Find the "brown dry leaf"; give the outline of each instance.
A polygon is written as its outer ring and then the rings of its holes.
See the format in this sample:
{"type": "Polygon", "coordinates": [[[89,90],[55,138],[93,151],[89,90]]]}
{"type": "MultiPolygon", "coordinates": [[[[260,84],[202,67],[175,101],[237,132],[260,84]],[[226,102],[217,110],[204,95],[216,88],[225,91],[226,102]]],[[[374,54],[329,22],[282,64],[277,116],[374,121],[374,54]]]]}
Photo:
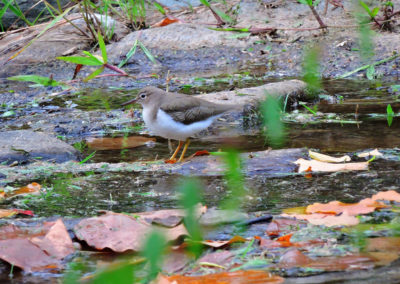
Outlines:
{"type": "Polygon", "coordinates": [[[260,241],[259,246],[265,249],[269,249],[285,247],[289,247],[294,245],[293,243],[287,242],[281,242],[279,241],[262,238],[258,236],[256,236],[255,239],[257,239],[260,241]]]}
{"type": "Polygon", "coordinates": [[[0,218],[4,218],[13,216],[17,214],[18,213],[14,210],[10,209],[0,209],[0,218]]]}
{"type": "Polygon", "coordinates": [[[161,21],[156,23],[151,26],[152,27],[159,27],[166,26],[173,23],[180,23],[181,21],[179,19],[175,18],[171,18],[167,16],[167,17],[162,20],[161,21]]]}
{"type": "Polygon", "coordinates": [[[357,203],[349,204],[344,203],[337,201],[332,201],[325,204],[317,203],[307,206],[306,213],[310,214],[314,213],[337,214],[343,213],[345,210],[351,216],[362,214],[366,214],[370,213],[374,211],[378,208],[382,208],[387,207],[381,203],[375,201],[370,198],[366,198],[357,203]]]}
{"type": "MultiPolygon", "coordinates": [[[[163,210],[147,212],[133,213],[137,216],[140,216],[143,221],[149,224],[158,224],[167,227],[174,227],[181,223],[185,214],[185,210],[179,209],[167,209],[163,210]]],[[[207,207],[200,204],[197,204],[195,211],[196,215],[198,218],[207,211],[207,207]]]]}
{"type": "Polygon", "coordinates": [[[7,198],[18,195],[24,194],[28,194],[37,193],[40,191],[41,187],[41,185],[35,182],[34,182],[27,185],[16,190],[6,194],[6,198],[7,198]]]}
{"type": "Polygon", "coordinates": [[[299,219],[300,220],[306,220],[310,223],[314,225],[324,225],[328,227],[341,226],[351,226],[356,225],[360,222],[359,221],[355,216],[349,216],[349,215],[346,210],[344,213],[338,216],[330,214],[322,214],[318,213],[310,214],[281,214],[282,217],[299,219]]]}
{"type": "Polygon", "coordinates": [[[234,254],[228,251],[224,250],[225,251],[220,251],[209,253],[201,257],[201,258],[197,260],[197,264],[201,265],[214,264],[221,266],[226,266],[234,256],[234,254]]]}
{"type": "Polygon", "coordinates": [[[375,265],[380,266],[386,266],[391,264],[391,263],[399,258],[399,252],[392,252],[386,251],[384,252],[368,252],[368,254],[367,254],[375,259],[375,265]]]}
{"type": "Polygon", "coordinates": [[[157,283],[160,284],[174,283],[179,284],[202,284],[200,283],[209,284],[225,284],[229,283],[240,284],[250,284],[271,283],[276,284],[284,282],[284,278],[274,275],[264,271],[252,270],[245,271],[241,270],[234,272],[225,272],[213,274],[204,275],[200,276],[186,276],[180,275],[166,276],[162,275],[157,283]]]}
{"type": "Polygon", "coordinates": [[[185,268],[188,263],[193,260],[193,255],[186,253],[184,249],[177,249],[179,250],[174,250],[166,254],[165,258],[163,262],[162,269],[163,272],[170,274],[178,273],[180,271],[185,268]]]}
{"type": "MultiPolygon", "coordinates": [[[[88,245],[92,246],[99,250],[108,248],[116,252],[124,252],[128,250],[139,251],[146,236],[148,234],[152,231],[152,227],[146,223],[141,222],[128,215],[110,212],[106,214],[98,217],[84,219],[75,226],[74,230],[78,239],[86,241],[88,245]]],[[[172,229],[160,229],[168,241],[172,241],[184,235],[188,235],[187,231],[182,224],[172,229]]]]}
{"type": "Polygon", "coordinates": [[[141,245],[145,235],[149,233],[151,227],[146,224],[141,223],[134,218],[127,215],[109,212],[107,214],[97,217],[83,219],[73,228],[78,239],[86,241],[88,245],[100,250],[108,248],[116,252],[124,252],[128,250],[138,251],[141,249],[141,245]]]}
{"type": "Polygon", "coordinates": [[[247,239],[237,235],[226,241],[218,241],[208,240],[202,241],[202,245],[203,244],[210,247],[216,248],[220,248],[232,243],[236,243],[240,242],[242,243],[247,241],[247,239]]]}
{"type": "Polygon", "coordinates": [[[393,190],[389,190],[391,191],[379,192],[372,196],[372,200],[378,201],[376,200],[382,200],[391,201],[400,202],[400,194],[397,192],[393,190]]]}
{"type": "Polygon", "coordinates": [[[362,158],[369,157],[378,156],[382,156],[384,155],[377,150],[379,149],[374,149],[374,150],[367,152],[365,152],[357,154],[358,157],[362,158]]]}
{"type": "Polygon", "coordinates": [[[377,237],[375,238],[367,238],[366,251],[372,252],[374,251],[391,252],[395,252],[400,253],[400,237],[377,237]]]}
{"type": "Polygon", "coordinates": [[[58,269],[61,265],[59,261],[55,257],[50,256],[34,244],[27,239],[16,238],[14,239],[0,240],[0,258],[9,263],[22,269],[27,272],[35,271],[39,271],[47,269],[58,269]]]}
{"type": "Polygon", "coordinates": [[[279,267],[287,269],[294,267],[304,267],[316,269],[320,269],[326,271],[343,271],[348,270],[367,269],[371,269],[376,265],[377,259],[367,254],[357,254],[341,256],[320,257],[312,259],[303,254],[299,250],[292,249],[285,253],[281,258],[279,263],[279,267]]]}
{"type": "Polygon", "coordinates": [[[351,158],[347,155],[338,158],[334,157],[333,157],[323,154],[309,150],[309,154],[310,158],[311,158],[318,161],[330,163],[338,163],[347,162],[351,161],[351,158]]]}
{"type": "Polygon", "coordinates": [[[368,170],[368,167],[369,163],[367,162],[348,163],[344,164],[335,164],[322,162],[314,160],[306,160],[301,158],[294,162],[295,164],[299,165],[298,171],[299,173],[304,172],[311,167],[312,171],[315,172],[330,172],[347,171],[364,170],[368,170]]]}
{"type": "Polygon", "coordinates": [[[266,234],[270,236],[278,236],[282,234],[282,233],[285,234],[289,233],[293,231],[293,228],[295,228],[299,226],[300,222],[293,219],[281,218],[275,218],[274,220],[269,223],[266,230],[266,234]]]}
{"type": "Polygon", "coordinates": [[[290,249],[281,256],[279,262],[280,267],[294,267],[303,266],[307,265],[313,261],[313,260],[305,255],[297,249],[295,248],[291,248],[293,249],[290,249]]]}
{"type": "Polygon", "coordinates": [[[132,136],[128,137],[108,138],[87,138],[86,142],[89,148],[96,150],[114,150],[138,147],[144,145],[149,142],[156,141],[156,139],[147,137],[139,136],[132,136]]]}
{"type": "Polygon", "coordinates": [[[49,222],[44,226],[51,226],[48,232],[43,236],[39,236],[31,238],[30,241],[35,244],[47,253],[47,254],[60,260],[64,258],[75,251],[72,241],[64,224],[60,218],[55,222],[49,222]]]}
{"type": "Polygon", "coordinates": [[[282,210],[283,213],[290,214],[306,214],[306,206],[302,206],[300,207],[286,208],[282,210]]]}

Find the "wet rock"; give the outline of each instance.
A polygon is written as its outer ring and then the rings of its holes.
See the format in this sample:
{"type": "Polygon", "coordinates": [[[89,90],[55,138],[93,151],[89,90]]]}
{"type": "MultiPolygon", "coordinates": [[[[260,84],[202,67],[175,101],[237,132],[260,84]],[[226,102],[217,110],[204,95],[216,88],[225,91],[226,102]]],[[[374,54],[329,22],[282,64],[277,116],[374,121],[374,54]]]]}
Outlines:
{"type": "Polygon", "coordinates": [[[288,80],[279,82],[271,83],[255,87],[238,89],[233,91],[225,91],[206,94],[195,96],[215,103],[224,104],[228,103],[235,105],[257,105],[265,99],[266,95],[270,95],[278,97],[285,96],[289,96],[290,100],[298,101],[299,98],[307,100],[306,93],[306,83],[300,80],[288,80]]]}
{"type": "Polygon", "coordinates": [[[76,159],[78,154],[78,151],[68,144],[47,134],[38,132],[34,132],[30,130],[18,130],[14,131],[10,131],[0,132],[0,163],[12,164],[16,161],[19,163],[24,163],[36,160],[43,160],[54,161],[59,163],[76,159]]]}
{"type": "Polygon", "coordinates": [[[204,26],[189,24],[172,24],[167,26],[156,28],[133,32],[117,43],[107,46],[107,50],[110,62],[114,64],[119,63],[125,56],[132,47],[132,45],[136,40],[140,40],[148,49],[168,50],[194,50],[204,48],[209,49],[220,46],[229,47],[245,47],[252,44],[255,39],[241,40],[236,38],[232,38],[232,33],[211,30],[204,26]]]}
{"type": "MultiPolygon", "coordinates": [[[[57,79],[61,76],[65,79],[65,72],[56,73],[57,66],[63,66],[67,64],[55,59],[57,57],[70,55],[90,48],[90,40],[73,26],[65,20],[61,20],[44,33],[39,39],[35,41],[20,54],[6,64],[7,68],[3,68],[0,73],[4,77],[19,74],[23,74],[28,71],[24,70],[29,66],[42,63],[51,64],[55,73],[53,78],[57,79]]],[[[22,47],[26,45],[40,33],[45,28],[47,24],[32,27],[17,33],[13,33],[9,34],[3,38],[0,43],[0,64],[4,63],[22,47]]],[[[114,31],[115,37],[120,38],[127,34],[129,30],[122,24],[114,20],[110,20],[106,22],[111,29],[115,23],[114,31]]],[[[90,33],[86,28],[86,24],[81,15],[82,14],[72,14],[67,18],[75,25],[88,34],[90,33]]],[[[73,68],[70,68],[71,72],[70,78],[72,76],[73,68]]]]}

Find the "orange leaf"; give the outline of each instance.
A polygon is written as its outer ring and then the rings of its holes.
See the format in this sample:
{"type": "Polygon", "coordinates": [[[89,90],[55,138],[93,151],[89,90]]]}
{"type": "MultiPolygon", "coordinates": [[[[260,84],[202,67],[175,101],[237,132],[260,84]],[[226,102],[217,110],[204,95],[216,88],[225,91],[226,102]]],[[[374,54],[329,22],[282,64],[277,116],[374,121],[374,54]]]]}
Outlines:
{"type": "Polygon", "coordinates": [[[182,284],[182,283],[189,284],[228,284],[226,283],[245,284],[272,283],[276,284],[284,282],[284,278],[269,273],[264,271],[254,270],[245,270],[247,271],[240,270],[242,271],[230,272],[225,272],[213,274],[197,276],[185,276],[181,275],[165,276],[160,277],[157,282],[165,284],[169,283],[182,284]]]}
{"type": "Polygon", "coordinates": [[[132,136],[128,137],[106,138],[87,138],[86,142],[89,148],[97,150],[114,150],[132,148],[142,146],[151,141],[155,141],[155,138],[151,138],[140,136],[132,136]]]}
{"type": "Polygon", "coordinates": [[[310,214],[314,213],[337,214],[342,213],[346,211],[352,216],[362,214],[367,214],[373,212],[376,208],[380,208],[385,207],[384,205],[371,199],[372,198],[368,198],[360,201],[360,202],[352,204],[348,204],[337,201],[332,201],[325,204],[317,203],[307,206],[306,213],[310,214]]]}
{"type": "Polygon", "coordinates": [[[159,22],[151,26],[154,27],[159,27],[166,26],[173,23],[180,22],[180,20],[176,18],[173,18],[167,17],[165,18],[159,22]]]}
{"type": "Polygon", "coordinates": [[[400,194],[397,192],[393,190],[389,190],[391,191],[379,192],[372,196],[372,200],[378,201],[376,200],[382,200],[391,201],[400,202],[400,194]]]}
{"type": "Polygon", "coordinates": [[[18,195],[25,194],[36,193],[40,191],[41,187],[41,185],[35,182],[33,182],[12,192],[6,194],[6,198],[18,195]]]}

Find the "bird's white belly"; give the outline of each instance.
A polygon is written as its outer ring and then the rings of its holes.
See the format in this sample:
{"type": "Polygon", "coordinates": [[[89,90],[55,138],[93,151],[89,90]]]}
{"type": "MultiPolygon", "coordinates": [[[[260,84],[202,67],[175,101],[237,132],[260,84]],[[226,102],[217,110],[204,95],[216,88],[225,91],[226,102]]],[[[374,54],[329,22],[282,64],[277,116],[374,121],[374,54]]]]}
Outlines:
{"type": "Polygon", "coordinates": [[[217,116],[210,117],[206,120],[186,125],[182,123],[174,121],[172,117],[167,114],[167,113],[160,109],[158,111],[156,119],[152,119],[152,116],[149,110],[143,109],[143,118],[146,125],[153,134],[164,137],[165,138],[178,140],[183,141],[187,138],[209,127],[217,116]]]}

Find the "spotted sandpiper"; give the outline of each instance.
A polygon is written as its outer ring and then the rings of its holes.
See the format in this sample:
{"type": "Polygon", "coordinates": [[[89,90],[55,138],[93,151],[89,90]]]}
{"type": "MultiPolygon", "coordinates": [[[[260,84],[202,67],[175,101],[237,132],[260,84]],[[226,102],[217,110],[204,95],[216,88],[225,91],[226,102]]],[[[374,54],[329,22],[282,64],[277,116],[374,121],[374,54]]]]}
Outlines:
{"type": "Polygon", "coordinates": [[[189,145],[190,141],[189,137],[209,127],[213,122],[217,118],[227,111],[237,108],[238,106],[217,104],[201,99],[178,93],[167,92],[155,87],[149,86],[140,90],[136,98],[121,104],[126,105],[134,103],[138,103],[142,105],[143,109],[142,113],[145,124],[153,134],[170,139],[178,140],[179,144],[171,157],[168,161],[172,162],[176,162],[176,157],[183,144],[185,144],[178,162],[182,161],[189,145]]]}

